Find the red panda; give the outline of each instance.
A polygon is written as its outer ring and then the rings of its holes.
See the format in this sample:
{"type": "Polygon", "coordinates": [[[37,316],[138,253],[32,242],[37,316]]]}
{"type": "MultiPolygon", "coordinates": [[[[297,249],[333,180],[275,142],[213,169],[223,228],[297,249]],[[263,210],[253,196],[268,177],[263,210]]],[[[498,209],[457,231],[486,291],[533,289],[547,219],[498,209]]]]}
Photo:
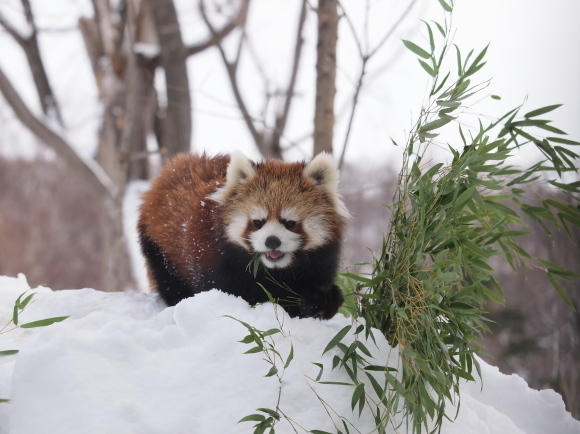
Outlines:
{"type": "Polygon", "coordinates": [[[210,156],[189,154],[179,155],[167,163],[143,195],[138,225],[141,248],[145,257],[151,286],[169,306],[174,305],[183,299],[214,288],[241,297],[252,305],[268,301],[265,288],[291,317],[314,317],[327,320],[335,315],[343,302],[342,292],[335,282],[346,224],[349,214],[338,193],[338,170],[331,156],[321,153],[309,163],[302,162],[288,163],[275,160],[256,163],[239,154],[210,156]],[[257,273],[252,273],[249,264],[259,259],[257,273]]]}

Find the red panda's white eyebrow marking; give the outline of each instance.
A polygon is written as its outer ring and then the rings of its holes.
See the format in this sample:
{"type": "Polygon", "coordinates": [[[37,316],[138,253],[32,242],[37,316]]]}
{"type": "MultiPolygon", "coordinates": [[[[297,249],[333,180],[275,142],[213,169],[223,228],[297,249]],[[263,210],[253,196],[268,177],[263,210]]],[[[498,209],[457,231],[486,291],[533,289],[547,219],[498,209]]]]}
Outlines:
{"type": "Polygon", "coordinates": [[[300,215],[298,211],[296,209],[292,208],[285,208],[281,211],[280,216],[280,218],[284,220],[291,221],[300,221],[300,215]]]}
{"type": "Polygon", "coordinates": [[[249,214],[249,218],[252,220],[263,220],[267,219],[268,215],[268,211],[266,208],[262,207],[256,207],[256,208],[252,210],[249,214]]]}

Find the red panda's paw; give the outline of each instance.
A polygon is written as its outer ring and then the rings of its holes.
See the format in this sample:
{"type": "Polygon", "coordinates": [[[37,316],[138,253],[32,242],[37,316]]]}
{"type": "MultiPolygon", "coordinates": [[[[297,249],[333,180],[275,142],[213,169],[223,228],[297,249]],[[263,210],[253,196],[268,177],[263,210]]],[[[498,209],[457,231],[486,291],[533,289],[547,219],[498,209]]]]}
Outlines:
{"type": "Polygon", "coordinates": [[[324,320],[330,319],[336,314],[343,303],[344,299],[341,289],[336,285],[332,284],[327,286],[319,287],[312,293],[308,294],[307,298],[302,299],[300,306],[300,317],[305,318],[312,317],[324,320]]]}

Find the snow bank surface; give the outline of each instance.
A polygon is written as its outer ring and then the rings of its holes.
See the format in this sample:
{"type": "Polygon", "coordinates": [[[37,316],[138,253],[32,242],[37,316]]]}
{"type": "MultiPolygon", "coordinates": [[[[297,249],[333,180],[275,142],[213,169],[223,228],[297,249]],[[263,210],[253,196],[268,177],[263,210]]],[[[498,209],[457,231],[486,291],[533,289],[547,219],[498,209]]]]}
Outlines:
{"type": "MultiPolygon", "coordinates": [[[[279,310],[277,319],[272,304],[252,308],[242,300],[216,291],[200,294],[168,309],[151,294],[102,293],[89,289],[54,292],[46,288],[39,288],[34,303],[21,314],[21,323],[49,317],[71,315],[68,320],[40,329],[18,329],[0,335],[0,350],[18,349],[20,354],[0,357],[0,398],[10,398],[12,403],[0,404],[0,434],[103,434],[192,434],[251,433],[252,423],[236,423],[242,418],[256,412],[257,408],[276,408],[280,387],[277,377],[264,377],[270,367],[261,354],[241,354],[251,347],[238,342],[248,333],[240,323],[223,315],[229,315],[263,330],[280,327],[278,319],[283,321],[284,335],[275,335],[276,348],[285,358],[293,345],[294,358],[284,374],[279,407],[295,424],[296,432],[285,419],[276,425],[276,433],[306,432],[313,429],[336,432],[330,416],[343,415],[362,433],[373,431],[372,416],[365,410],[360,418],[350,410],[352,388],[344,386],[314,384],[308,377],[315,379],[320,369],[311,362],[325,363],[323,380],[347,382],[346,374],[331,370],[333,351],[320,357],[328,341],[350,321],[339,315],[327,322],[308,319],[299,320],[287,318],[279,310]],[[326,412],[317,395],[337,413],[326,412]]],[[[461,390],[461,410],[455,423],[445,422],[443,433],[452,433],[580,433],[580,424],[566,412],[561,396],[550,390],[538,391],[530,389],[521,377],[503,375],[495,368],[481,362],[484,384],[465,383],[461,390]]],[[[28,288],[25,276],[0,278],[0,326],[10,322],[15,299],[28,288]]],[[[395,352],[377,335],[378,348],[368,343],[379,365],[395,352]]],[[[349,344],[353,337],[348,335],[344,342],[349,344]]]]}

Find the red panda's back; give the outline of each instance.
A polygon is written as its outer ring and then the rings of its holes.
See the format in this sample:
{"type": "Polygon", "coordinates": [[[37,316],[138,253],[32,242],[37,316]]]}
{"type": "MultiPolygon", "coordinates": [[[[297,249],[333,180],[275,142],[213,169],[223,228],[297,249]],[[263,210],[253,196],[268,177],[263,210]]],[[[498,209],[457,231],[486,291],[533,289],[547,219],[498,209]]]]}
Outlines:
{"type": "Polygon", "coordinates": [[[140,210],[139,231],[157,244],[173,263],[180,273],[193,279],[200,272],[199,268],[207,265],[217,251],[213,230],[216,202],[206,199],[217,187],[225,182],[227,168],[230,158],[227,154],[214,157],[204,155],[184,154],[176,157],[167,163],[153,182],[149,190],[144,193],[140,210]]]}

